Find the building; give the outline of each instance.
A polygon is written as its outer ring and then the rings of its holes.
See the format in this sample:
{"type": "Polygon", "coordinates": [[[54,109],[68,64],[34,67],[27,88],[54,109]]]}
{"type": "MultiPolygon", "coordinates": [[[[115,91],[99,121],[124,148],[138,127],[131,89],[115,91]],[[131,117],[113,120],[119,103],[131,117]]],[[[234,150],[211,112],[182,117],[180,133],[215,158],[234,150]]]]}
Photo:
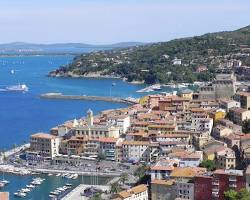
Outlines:
{"type": "Polygon", "coordinates": [[[213,128],[212,134],[214,138],[219,139],[220,139],[233,133],[233,130],[229,128],[219,124],[217,125],[213,128]]]}
{"type": "Polygon", "coordinates": [[[9,200],[9,192],[0,192],[0,200],[9,200]]]}
{"type": "Polygon", "coordinates": [[[216,78],[210,85],[203,86],[199,88],[198,93],[198,98],[201,99],[212,99],[231,98],[235,94],[236,90],[235,84],[236,80],[235,76],[232,74],[218,74],[217,73],[216,78]]]}
{"type": "Polygon", "coordinates": [[[211,200],[212,198],[212,178],[213,177],[209,176],[198,175],[194,177],[194,199],[197,200],[211,200]]]}
{"type": "Polygon", "coordinates": [[[235,100],[240,102],[242,108],[247,109],[249,110],[250,108],[250,92],[237,92],[234,97],[235,100]]]}
{"type": "Polygon", "coordinates": [[[235,153],[232,149],[228,148],[227,149],[220,151],[219,150],[216,154],[216,165],[218,169],[235,169],[236,165],[236,158],[235,153]]]}
{"type": "Polygon", "coordinates": [[[193,98],[193,91],[189,89],[184,89],[186,90],[182,90],[180,93],[180,96],[183,98],[192,100],[193,98]]]}
{"type": "Polygon", "coordinates": [[[212,109],[214,110],[210,110],[208,113],[210,118],[211,117],[214,121],[214,122],[218,122],[217,121],[225,118],[226,114],[225,110],[223,109],[212,109]]]}
{"type": "Polygon", "coordinates": [[[131,188],[127,190],[122,191],[115,195],[112,199],[113,200],[148,200],[148,189],[147,185],[142,184],[131,188]]]}
{"type": "Polygon", "coordinates": [[[230,112],[228,111],[232,108],[240,108],[240,102],[232,100],[233,99],[221,99],[220,101],[219,99],[219,104],[220,108],[224,109],[225,110],[227,111],[225,112],[230,112]]]}
{"type": "Polygon", "coordinates": [[[44,133],[37,133],[30,136],[30,150],[34,152],[38,152],[40,156],[45,157],[49,157],[53,159],[53,158],[59,154],[59,153],[60,138],[59,137],[44,133]]]}
{"type": "MultiPolygon", "coordinates": [[[[75,128],[75,135],[79,136],[83,136],[95,138],[104,137],[110,137],[119,138],[120,132],[120,127],[116,126],[111,123],[108,123],[108,122],[104,124],[103,123],[99,123],[95,124],[94,121],[93,112],[90,110],[88,110],[87,115],[86,124],[83,124],[79,123],[75,128]]],[[[122,127],[123,132],[124,131],[124,127],[122,127]]]]}
{"type": "Polygon", "coordinates": [[[229,115],[229,116],[232,122],[233,121],[235,124],[242,125],[242,123],[245,119],[246,120],[250,119],[250,110],[245,109],[241,108],[232,108],[231,110],[230,108],[229,115]]]}
{"type": "Polygon", "coordinates": [[[123,141],[122,145],[123,155],[123,160],[131,162],[146,161],[147,163],[150,159],[150,150],[149,145],[150,143],[146,141],[123,141]]]}
{"type": "Polygon", "coordinates": [[[215,199],[220,200],[224,200],[224,192],[230,190],[228,189],[232,189],[238,191],[243,188],[245,188],[246,181],[243,175],[243,171],[241,170],[223,170],[219,169],[215,171],[214,172],[212,182],[212,198],[215,199]]]}
{"type": "Polygon", "coordinates": [[[175,65],[181,65],[182,64],[182,60],[177,58],[176,58],[172,60],[172,64],[175,65]]]}
{"type": "Polygon", "coordinates": [[[249,192],[250,190],[250,165],[248,165],[248,166],[245,173],[246,179],[246,188],[249,192]]]}
{"type": "Polygon", "coordinates": [[[106,160],[108,160],[115,161],[116,159],[116,144],[120,142],[121,140],[122,139],[112,138],[99,138],[99,150],[100,148],[99,154],[105,155],[104,156],[106,160]]]}
{"type": "Polygon", "coordinates": [[[175,199],[176,195],[177,187],[174,180],[170,179],[171,180],[160,180],[154,179],[156,180],[151,181],[151,199],[154,200],[171,200],[175,199]]]}

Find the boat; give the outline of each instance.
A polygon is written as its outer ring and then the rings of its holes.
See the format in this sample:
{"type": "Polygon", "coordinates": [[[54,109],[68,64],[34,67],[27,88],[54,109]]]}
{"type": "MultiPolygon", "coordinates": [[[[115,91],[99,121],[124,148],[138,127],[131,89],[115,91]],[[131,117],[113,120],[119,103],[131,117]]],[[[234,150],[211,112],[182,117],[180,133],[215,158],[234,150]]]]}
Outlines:
{"type": "Polygon", "coordinates": [[[54,174],[49,173],[48,176],[52,176],[54,174]]]}
{"type": "Polygon", "coordinates": [[[31,189],[36,187],[33,185],[26,185],[27,188],[31,188],[31,189]]]}
{"type": "Polygon", "coordinates": [[[27,194],[22,192],[17,192],[13,194],[16,196],[21,197],[26,197],[27,194]]]}
{"type": "Polygon", "coordinates": [[[5,184],[0,182],[0,188],[2,188],[6,185],[5,184]]]}
{"type": "Polygon", "coordinates": [[[19,92],[19,91],[23,92],[27,92],[28,91],[28,87],[24,84],[18,84],[20,85],[15,85],[6,87],[6,90],[9,91],[14,91],[19,92]]]}
{"type": "Polygon", "coordinates": [[[72,187],[72,184],[68,183],[64,184],[68,187],[72,187]]]}
{"type": "Polygon", "coordinates": [[[12,69],[11,72],[11,74],[14,74],[15,72],[16,71],[12,69]]]}
{"type": "Polygon", "coordinates": [[[62,175],[60,174],[59,172],[56,176],[58,177],[62,175]]]}
{"type": "Polygon", "coordinates": [[[19,191],[23,193],[28,193],[32,191],[28,188],[24,188],[19,191]]]}

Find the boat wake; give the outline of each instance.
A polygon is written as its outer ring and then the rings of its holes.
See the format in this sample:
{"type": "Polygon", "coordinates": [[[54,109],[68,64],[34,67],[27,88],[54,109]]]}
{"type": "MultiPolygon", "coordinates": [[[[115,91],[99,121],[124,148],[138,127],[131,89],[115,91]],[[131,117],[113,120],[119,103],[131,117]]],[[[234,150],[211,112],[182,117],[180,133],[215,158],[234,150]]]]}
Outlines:
{"type": "Polygon", "coordinates": [[[0,92],[4,92],[8,90],[5,89],[1,89],[0,87],[0,92]]]}

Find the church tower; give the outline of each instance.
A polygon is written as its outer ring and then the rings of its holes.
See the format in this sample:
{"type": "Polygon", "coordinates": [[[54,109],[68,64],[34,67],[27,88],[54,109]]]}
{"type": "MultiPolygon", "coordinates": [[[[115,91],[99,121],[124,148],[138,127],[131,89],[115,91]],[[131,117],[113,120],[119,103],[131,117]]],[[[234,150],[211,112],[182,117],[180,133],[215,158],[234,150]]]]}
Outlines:
{"type": "Polygon", "coordinates": [[[93,116],[93,112],[90,108],[87,112],[87,122],[88,126],[93,126],[93,122],[94,118],[93,116]]]}

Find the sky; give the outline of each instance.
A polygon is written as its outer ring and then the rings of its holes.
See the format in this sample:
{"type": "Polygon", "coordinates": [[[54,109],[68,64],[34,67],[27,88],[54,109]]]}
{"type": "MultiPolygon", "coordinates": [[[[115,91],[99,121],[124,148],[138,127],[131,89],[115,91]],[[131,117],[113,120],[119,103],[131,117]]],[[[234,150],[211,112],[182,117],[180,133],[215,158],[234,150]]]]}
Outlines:
{"type": "Polygon", "coordinates": [[[167,41],[172,39],[203,34],[208,32],[212,32],[228,30],[234,30],[245,26],[250,25],[250,0],[0,0],[0,43],[16,42],[17,41],[37,43],[56,43],[77,42],[93,44],[108,44],[120,42],[136,41],[141,42],[152,42],[167,41]]]}

